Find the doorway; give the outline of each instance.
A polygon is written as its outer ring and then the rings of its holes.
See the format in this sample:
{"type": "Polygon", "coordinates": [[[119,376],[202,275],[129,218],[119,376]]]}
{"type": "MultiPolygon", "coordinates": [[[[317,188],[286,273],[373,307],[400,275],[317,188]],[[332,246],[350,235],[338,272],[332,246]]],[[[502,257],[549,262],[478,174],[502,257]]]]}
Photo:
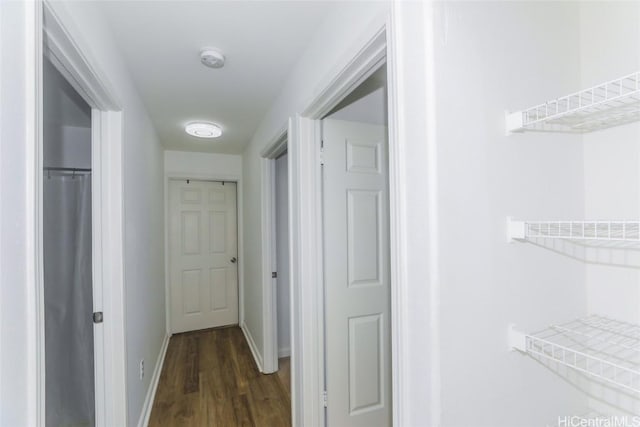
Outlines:
{"type": "MultiPolygon", "coordinates": [[[[84,362],[70,359],[65,362],[73,375],[80,377],[79,371],[88,372],[93,357],[92,373],[81,375],[86,382],[93,378],[93,386],[67,378],[66,388],[72,387],[74,395],[80,396],[80,389],[89,391],[75,403],[84,405],[87,414],[93,408],[93,421],[86,421],[87,415],[70,425],[125,425],[127,414],[123,255],[124,247],[123,195],[122,117],[120,105],[102,68],[90,60],[75,29],[67,26],[66,15],[51,1],[36,3],[39,17],[32,28],[43,45],[37,47],[35,88],[37,117],[33,132],[45,138],[36,137],[30,164],[34,165],[34,197],[29,203],[35,217],[34,267],[36,299],[38,306],[35,352],[37,378],[34,396],[38,424],[48,422],[52,404],[65,400],[51,393],[52,372],[49,365],[56,354],[50,354],[47,344],[48,321],[52,306],[45,301],[49,292],[46,275],[62,265],[52,265],[54,259],[47,260],[48,242],[54,242],[61,236],[67,240],[74,235],[74,253],[85,254],[73,262],[74,274],[82,283],[92,282],[90,298],[85,286],[82,301],[91,299],[91,303],[82,305],[82,325],[87,326],[82,343],[86,344],[84,362]],[[45,121],[45,76],[41,73],[52,66],[75,92],[69,104],[82,105],[85,118],[79,123],[76,116],[63,126],[53,127],[54,138],[62,138],[64,144],[57,156],[45,151],[53,147],[45,141],[48,125],[45,121]],[[69,186],[61,191],[69,193],[65,197],[76,202],[73,215],[62,216],[68,220],[75,218],[70,231],[60,227],[51,234],[47,231],[48,211],[61,207],[64,198],[47,191],[48,184],[67,182],[81,189],[72,198],[69,186]],[[86,120],[86,106],[90,109],[90,125],[86,120]],[[87,343],[93,342],[92,354],[87,343]],[[78,366],[69,366],[73,360],[78,366]],[[94,337],[88,338],[90,329],[94,337]]],[[[55,306],[52,310],[66,310],[73,302],[67,300],[65,305],[55,306]]]]}
{"type": "MultiPolygon", "coordinates": [[[[399,371],[399,343],[404,342],[403,335],[398,333],[400,316],[398,294],[407,286],[398,264],[404,251],[404,231],[398,222],[403,192],[400,186],[402,170],[399,166],[399,152],[405,145],[397,136],[398,114],[395,103],[398,87],[393,72],[397,71],[394,59],[394,45],[387,45],[387,35],[395,31],[386,24],[371,34],[370,38],[338,72],[329,76],[331,81],[300,113],[289,119],[289,163],[291,190],[290,210],[292,299],[292,352],[296,357],[292,359],[292,397],[294,425],[326,425],[331,407],[341,395],[333,396],[327,373],[327,355],[325,349],[329,325],[325,318],[327,299],[325,292],[325,253],[323,175],[323,120],[329,115],[365,81],[389,61],[391,73],[385,78],[388,91],[387,113],[389,125],[387,136],[388,160],[379,164],[388,167],[388,202],[382,205],[388,209],[389,236],[387,245],[389,266],[388,308],[385,324],[372,321],[367,325],[342,323],[340,327],[344,330],[359,326],[376,326],[361,328],[363,338],[388,328],[389,333],[379,336],[379,343],[389,342],[389,347],[378,351],[387,359],[376,361],[371,358],[366,362],[384,369],[376,378],[387,382],[375,387],[382,392],[348,397],[356,400],[346,403],[348,415],[355,415],[362,409],[368,412],[380,406],[387,406],[380,424],[390,426],[392,418],[396,424],[402,409],[402,393],[396,393],[403,375],[399,371]]],[[[375,150],[366,149],[370,154],[363,157],[361,166],[352,162],[352,167],[370,166],[373,161],[381,162],[375,150]]],[[[350,342],[342,341],[343,360],[350,356],[343,354],[350,351],[350,342]]],[[[350,370],[349,375],[363,375],[369,369],[350,370]]],[[[344,379],[354,384],[360,379],[352,377],[344,379]]],[[[347,162],[339,166],[347,170],[347,162]]],[[[384,236],[382,230],[376,238],[384,236]]],[[[357,362],[352,358],[347,364],[357,362]]]]}
{"type": "Polygon", "coordinates": [[[43,58],[43,261],[45,333],[45,402],[46,426],[73,425],[91,426],[95,424],[95,402],[93,306],[92,213],[91,146],[91,109],[48,59],[43,58]]]}
{"type": "Polygon", "coordinates": [[[343,100],[321,121],[322,141],[322,178],[324,289],[324,347],[325,361],[326,425],[375,426],[391,426],[391,329],[390,324],[391,288],[389,226],[389,183],[386,76],[386,67],[382,66],[343,100]]]}
{"type": "Polygon", "coordinates": [[[169,220],[170,312],[171,332],[176,333],[238,324],[238,258],[237,191],[235,182],[200,181],[189,179],[176,180],[169,182],[169,220]]]}

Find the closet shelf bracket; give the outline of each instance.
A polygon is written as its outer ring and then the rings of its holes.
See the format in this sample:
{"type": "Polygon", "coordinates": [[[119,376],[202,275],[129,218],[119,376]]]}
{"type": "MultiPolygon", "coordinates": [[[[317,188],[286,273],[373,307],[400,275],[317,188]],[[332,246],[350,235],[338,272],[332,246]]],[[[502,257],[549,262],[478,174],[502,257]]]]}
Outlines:
{"type": "Polygon", "coordinates": [[[521,352],[526,353],[526,334],[522,331],[517,328],[516,324],[512,323],[513,324],[509,324],[508,335],[509,350],[513,351],[516,350],[521,352]]]}
{"type": "Polygon", "coordinates": [[[511,243],[518,241],[524,241],[526,238],[526,222],[522,221],[514,220],[513,217],[507,217],[507,241],[511,243]]]}

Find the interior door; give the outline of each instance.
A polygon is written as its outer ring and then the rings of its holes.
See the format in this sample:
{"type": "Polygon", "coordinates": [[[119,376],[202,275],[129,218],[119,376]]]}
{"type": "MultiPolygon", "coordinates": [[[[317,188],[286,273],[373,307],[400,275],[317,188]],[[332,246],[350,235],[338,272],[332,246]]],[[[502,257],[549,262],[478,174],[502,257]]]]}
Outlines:
{"type": "Polygon", "coordinates": [[[236,195],[236,183],[186,180],[170,181],[170,300],[172,333],[238,324],[237,218],[236,195]]]}
{"type": "Polygon", "coordinates": [[[390,294],[388,163],[387,156],[388,148],[387,127],[325,118],[323,122],[323,190],[325,291],[327,422],[328,427],[357,426],[391,426],[390,294]]]}

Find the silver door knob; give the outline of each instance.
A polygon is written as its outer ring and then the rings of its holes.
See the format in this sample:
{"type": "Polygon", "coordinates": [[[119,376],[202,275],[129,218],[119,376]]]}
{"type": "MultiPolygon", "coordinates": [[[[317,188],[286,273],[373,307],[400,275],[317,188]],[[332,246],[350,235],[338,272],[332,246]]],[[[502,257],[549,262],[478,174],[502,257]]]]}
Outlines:
{"type": "Polygon", "coordinates": [[[236,263],[237,259],[236,257],[232,257],[230,261],[233,263],[236,263]]]}

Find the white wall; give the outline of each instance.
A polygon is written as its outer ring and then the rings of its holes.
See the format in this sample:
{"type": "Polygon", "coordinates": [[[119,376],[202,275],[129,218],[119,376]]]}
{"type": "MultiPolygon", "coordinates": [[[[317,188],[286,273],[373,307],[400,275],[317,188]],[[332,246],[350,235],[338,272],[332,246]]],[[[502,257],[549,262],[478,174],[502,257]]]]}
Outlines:
{"type": "Polygon", "coordinates": [[[573,135],[527,133],[505,136],[505,109],[518,110],[576,90],[580,83],[580,4],[571,2],[452,2],[438,5],[436,12],[435,45],[438,195],[440,278],[439,288],[442,400],[442,426],[537,426],[555,423],[559,415],[581,414],[587,403],[585,395],[577,391],[558,374],[527,357],[507,351],[506,326],[512,321],[525,330],[533,331],[586,314],[585,268],[583,263],[549,250],[529,244],[508,244],[505,237],[505,220],[508,215],[525,219],[581,218],[584,212],[583,147],[581,137],[573,135]]]}
{"type": "Polygon", "coordinates": [[[221,176],[238,177],[242,175],[242,157],[239,155],[235,155],[204,153],[187,152],[166,150],[164,153],[164,165],[165,175],[170,176],[174,174],[178,176],[183,176],[190,173],[192,177],[202,176],[209,176],[213,174],[221,176]]]}
{"type": "MultiPolygon", "coordinates": [[[[583,137],[584,151],[585,218],[590,219],[631,219],[640,217],[640,124],[635,123],[588,134],[583,137]]],[[[633,2],[616,3],[608,2],[582,2],[581,7],[581,89],[635,72],[640,68],[640,4],[633,2]]],[[[589,312],[636,324],[640,322],[640,251],[598,247],[588,252],[590,263],[586,265],[586,287],[589,312]]],[[[594,385],[592,392],[595,397],[590,404],[604,413],[621,413],[640,414],[640,399],[630,399],[621,393],[605,392],[594,385]],[[615,404],[616,408],[606,407],[606,402],[615,404]]]]}
{"type": "MultiPolygon", "coordinates": [[[[123,122],[124,248],[125,309],[127,405],[129,426],[137,424],[165,334],[164,247],[163,151],[147,113],[138,95],[122,59],[113,41],[112,35],[103,18],[99,3],[89,2],[51,2],[65,24],[74,28],[73,34],[79,36],[77,42],[111,84],[122,107],[123,122]],[[139,361],[145,359],[146,373],[144,379],[139,380],[139,361]]],[[[104,313],[106,321],[109,313],[104,313]]]]}
{"type": "Polygon", "coordinates": [[[277,266],[277,297],[278,357],[285,357],[290,356],[290,317],[291,313],[290,306],[289,249],[289,232],[288,228],[289,220],[288,210],[289,206],[288,195],[288,156],[286,153],[275,160],[276,164],[276,174],[275,178],[276,182],[276,199],[275,203],[276,217],[276,235],[275,237],[277,246],[276,250],[277,266]]]}
{"type": "Polygon", "coordinates": [[[286,79],[286,84],[279,96],[266,114],[243,155],[244,203],[244,234],[247,239],[244,246],[245,308],[245,323],[255,341],[261,356],[264,354],[262,291],[262,264],[261,245],[256,243],[255,236],[262,236],[261,207],[262,194],[260,152],[287,124],[288,119],[304,108],[328,82],[330,71],[336,71],[343,68],[356,47],[365,30],[373,25],[383,25],[390,4],[383,2],[350,2],[333,9],[310,42],[297,64],[286,79]]]}
{"type": "MultiPolygon", "coordinates": [[[[604,219],[638,218],[640,213],[640,124],[636,123],[584,135],[585,189],[585,213],[587,218],[604,219]]],[[[581,87],[589,87],[637,71],[640,67],[640,5],[634,2],[614,3],[584,2],[581,7],[581,87]]],[[[640,259],[634,256],[634,251],[619,251],[604,248],[593,252],[593,259],[605,265],[587,265],[587,281],[589,289],[589,311],[640,324],[640,277],[637,269],[614,267],[608,265],[611,261],[634,267],[640,267],[640,259]]]]}
{"type": "Polygon", "coordinates": [[[30,287],[34,284],[28,280],[31,268],[29,264],[29,223],[30,213],[27,207],[28,194],[30,183],[26,165],[30,140],[27,132],[32,126],[28,118],[29,80],[34,77],[34,70],[28,66],[28,33],[25,27],[29,21],[29,4],[25,2],[1,2],[0,7],[0,425],[13,426],[35,425],[35,349],[32,345],[35,341],[35,327],[33,319],[35,314],[35,294],[30,287]]]}

